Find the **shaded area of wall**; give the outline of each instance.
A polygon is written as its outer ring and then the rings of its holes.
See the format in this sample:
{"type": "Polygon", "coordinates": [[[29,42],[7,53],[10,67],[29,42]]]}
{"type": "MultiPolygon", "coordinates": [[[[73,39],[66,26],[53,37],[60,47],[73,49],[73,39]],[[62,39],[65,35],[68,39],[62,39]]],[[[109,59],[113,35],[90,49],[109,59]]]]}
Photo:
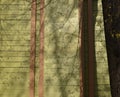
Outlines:
{"type": "Polygon", "coordinates": [[[107,0],[102,0],[103,6],[104,21],[105,29],[105,34],[107,49],[108,61],[109,71],[110,77],[111,91],[112,97],[119,97],[120,95],[120,81],[119,83],[120,79],[120,0],[111,1],[107,0]]]}
{"type": "Polygon", "coordinates": [[[88,21],[87,18],[88,20],[87,15],[88,15],[87,12],[87,2],[88,4],[87,0],[84,0],[83,7],[84,5],[83,10],[83,27],[84,31],[83,29],[84,44],[84,57],[83,55],[84,59],[84,65],[83,63],[84,74],[84,96],[87,97],[88,97],[88,31],[87,27],[88,29],[87,22],[88,21]]]}

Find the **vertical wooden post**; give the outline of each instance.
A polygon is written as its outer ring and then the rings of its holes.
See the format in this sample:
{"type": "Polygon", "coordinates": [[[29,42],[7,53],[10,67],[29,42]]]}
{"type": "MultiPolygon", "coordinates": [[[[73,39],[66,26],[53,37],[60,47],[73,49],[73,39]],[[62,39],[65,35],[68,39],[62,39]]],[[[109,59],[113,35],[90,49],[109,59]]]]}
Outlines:
{"type": "Polygon", "coordinates": [[[39,97],[43,97],[44,93],[44,0],[40,0],[40,71],[39,84],[39,97]]]}
{"type": "Polygon", "coordinates": [[[34,72],[35,62],[35,50],[36,46],[35,42],[36,38],[35,35],[36,37],[36,0],[32,0],[31,9],[31,35],[30,46],[31,44],[30,49],[30,93],[29,97],[34,97],[34,91],[35,89],[34,90],[35,84],[35,76],[34,72]]]}
{"type": "Polygon", "coordinates": [[[88,71],[89,75],[88,73],[89,87],[89,94],[88,92],[89,96],[90,97],[94,97],[95,95],[94,90],[95,92],[94,81],[95,83],[94,79],[95,81],[94,75],[95,71],[94,73],[95,69],[94,71],[95,64],[94,66],[95,62],[94,59],[95,61],[94,57],[95,59],[94,48],[94,38],[93,23],[93,18],[92,13],[93,15],[92,10],[92,0],[88,0],[88,58],[89,56],[88,61],[88,71]]]}
{"type": "Polygon", "coordinates": [[[83,41],[84,41],[83,37],[84,39],[83,34],[83,0],[79,0],[79,39],[80,53],[80,97],[84,97],[84,75],[83,71],[84,57],[84,48],[83,41]]]}

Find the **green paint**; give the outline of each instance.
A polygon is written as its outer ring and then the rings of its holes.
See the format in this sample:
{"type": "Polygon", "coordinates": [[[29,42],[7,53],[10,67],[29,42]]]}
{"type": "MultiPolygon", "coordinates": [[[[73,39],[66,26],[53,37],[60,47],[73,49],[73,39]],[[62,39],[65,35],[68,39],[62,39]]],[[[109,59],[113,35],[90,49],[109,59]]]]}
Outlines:
{"type": "MultiPolygon", "coordinates": [[[[79,86],[79,67],[80,63],[79,58],[79,51],[78,36],[79,32],[78,17],[78,0],[45,0],[46,7],[45,8],[45,49],[44,72],[44,93],[45,97],[79,97],[80,93],[79,86]]],[[[31,12],[30,10],[31,6],[29,0],[0,0],[0,57],[0,67],[6,67],[4,68],[0,68],[0,97],[29,97],[29,68],[8,68],[11,67],[29,67],[30,45],[30,22],[31,12]]],[[[109,76],[108,72],[107,59],[105,43],[103,21],[101,0],[98,0],[98,2],[94,1],[94,7],[95,33],[95,38],[96,60],[96,73],[97,71],[96,78],[96,97],[111,97],[110,95],[109,76]]],[[[36,51],[36,70],[35,75],[36,73],[35,82],[35,97],[38,97],[38,91],[39,69],[39,28],[40,30],[39,24],[39,20],[40,16],[39,12],[39,0],[36,1],[38,2],[37,9],[37,23],[36,28],[37,30],[36,35],[37,39],[36,42],[37,46],[36,51]]],[[[87,38],[85,38],[85,48],[87,48],[86,44],[87,38]]],[[[85,37],[87,33],[86,30],[85,37]]],[[[86,52],[87,54],[87,49],[86,52]]]]}

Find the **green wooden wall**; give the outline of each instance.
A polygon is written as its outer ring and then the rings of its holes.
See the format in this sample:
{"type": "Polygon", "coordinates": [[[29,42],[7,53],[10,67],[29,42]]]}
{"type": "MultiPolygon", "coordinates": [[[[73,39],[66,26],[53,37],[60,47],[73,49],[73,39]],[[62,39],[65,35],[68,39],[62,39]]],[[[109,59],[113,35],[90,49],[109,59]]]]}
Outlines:
{"type": "MultiPolygon", "coordinates": [[[[78,40],[79,36],[78,9],[78,0],[45,0],[45,6],[46,4],[45,11],[45,48],[44,71],[44,97],[79,97],[80,93],[79,76],[79,67],[80,63],[79,56],[79,44],[78,40]]],[[[0,0],[0,97],[29,97],[29,73],[30,41],[30,31],[31,5],[29,0],[0,0]]],[[[101,0],[93,1],[93,6],[94,20],[95,40],[96,62],[96,97],[110,97],[110,91],[109,78],[106,52],[104,32],[103,19],[101,0]]],[[[35,71],[36,69],[35,86],[36,86],[35,91],[35,97],[38,97],[38,92],[39,68],[39,31],[40,27],[39,25],[40,13],[39,0],[37,0],[37,21],[36,19],[37,24],[36,29],[37,29],[36,34],[37,37],[36,42],[37,46],[36,51],[36,66],[35,71]]],[[[87,52],[87,30],[84,36],[85,36],[85,42],[86,54],[87,52]]],[[[87,68],[87,58],[85,63],[87,68]]],[[[86,90],[88,87],[85,83],[86,90]]],[[[88,81],[86,76],[86,82],[88,81]]],[[[86,93],[85,95],[87,95],[87,91],[86,93]]],[[[86,7],[87,2],[85,5],[86,7]]],[[[87,57],[87,55],[84,56],[87,57]]]]}

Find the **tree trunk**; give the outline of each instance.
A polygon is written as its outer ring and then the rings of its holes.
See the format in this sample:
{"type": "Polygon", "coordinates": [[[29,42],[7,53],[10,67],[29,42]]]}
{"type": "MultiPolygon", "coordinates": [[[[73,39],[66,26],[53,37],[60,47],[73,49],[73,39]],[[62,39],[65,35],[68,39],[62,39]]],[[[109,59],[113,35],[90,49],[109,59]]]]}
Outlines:
{"type": "Polygon", "coordinates": [[[120,0],[103,0],[103,11],[104,19],[105,31],[106,45],[107,49],[108,63],[109,69],[110,79],[111,91],[112,97],[120,97],[120,0]]]}

